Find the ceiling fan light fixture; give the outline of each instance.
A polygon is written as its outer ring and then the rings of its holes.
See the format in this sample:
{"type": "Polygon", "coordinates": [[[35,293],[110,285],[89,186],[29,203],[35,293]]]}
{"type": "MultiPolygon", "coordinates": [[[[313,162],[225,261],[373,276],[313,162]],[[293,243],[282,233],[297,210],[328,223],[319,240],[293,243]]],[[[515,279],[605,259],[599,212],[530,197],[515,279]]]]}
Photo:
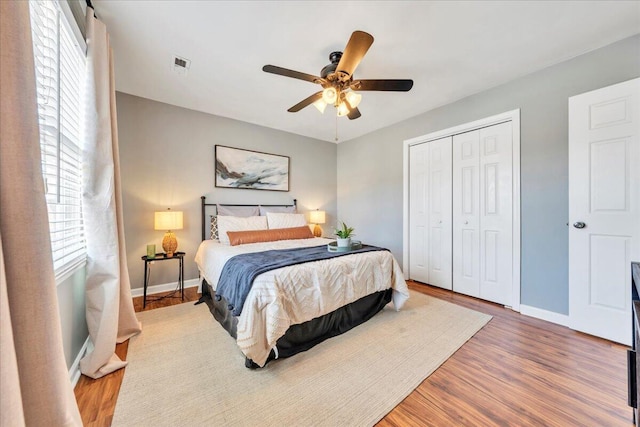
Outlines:
{"type": "Polygon", "coordinates": [[[357,91],[372,91],[405,92],[410,91],[413,85],[413,80],[407,79],[353,79],[354,72],[371,46],[374,40],[373,36],[363,31],[358,30],[353,32],[343,51],[333,51],[329,57],[331,63],[322,69],[319,76],[309,74],[272,65],[266,65],[261,69],[265,72],[309,82],[320,85],[323,89],[304,99],[288,109],[287,111],[294,113],[312,104],[323,113],[327,105],[335,107],[337,111],[337,116],[346,116],[351,120],[360,118],[361,114],[358,108],[362,97],[357,91]]]}
{"type": "Polygon", "coordinates": [[[345,95],[346,100],[351,108],[355,108],[360,104],[362,97],[362,95],[352,91],[348,91],[345,95]]]}
{"type": "Polygon", "coordinates": [[[321,98],[314,102],[313,101],[313,105],[317,108],[320,113],[324,113],[325,109],[326,109],[327,103],[321,98]]]}
{"type": "Polygon", "coordinates": [[[326,104],[333,104],[336,102],[338,94],[336,89],[333,87],[328,87],[323,90],[322,99],[326,104]]]}
{"type": "Polygon", "coordinates": [[[337,115],[341,117],[346,115],[349,114],[350,110],[346,102],[342,102],[338,105],[337,110],[337,115]]]}

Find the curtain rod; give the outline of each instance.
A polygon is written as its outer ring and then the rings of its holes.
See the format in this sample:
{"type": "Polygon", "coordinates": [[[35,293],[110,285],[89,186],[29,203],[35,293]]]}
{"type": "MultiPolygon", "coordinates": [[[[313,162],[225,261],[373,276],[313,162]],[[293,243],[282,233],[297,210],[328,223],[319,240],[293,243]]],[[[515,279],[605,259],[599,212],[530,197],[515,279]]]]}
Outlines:
{"type": "Polygon", "coordinates": [[[95,7],[92,4],[91,0],[86,0],[86,4],[88,8],[89,7],[93,9],[94,13],[94,18],[98,19],[97,18],[96,13],[95,11],[95,7]]]}

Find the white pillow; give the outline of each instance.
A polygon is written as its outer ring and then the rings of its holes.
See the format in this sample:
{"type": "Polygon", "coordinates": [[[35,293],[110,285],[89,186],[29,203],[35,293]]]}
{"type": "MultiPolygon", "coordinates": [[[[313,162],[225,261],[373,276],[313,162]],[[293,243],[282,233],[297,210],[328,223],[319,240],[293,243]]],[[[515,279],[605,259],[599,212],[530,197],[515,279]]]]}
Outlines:
{"type": "Polygon", "coordinates": [[[219,239],[222,244],[231,244],[227,232],[230,231],[266,230],[267,230],[267,218],[263,216],[240,217],[219,215],[217,217],[219,239]]]}
{"type": "Polygon", "coordinates": [[[267,220],[269,229],[290,228],[303,226],[307,225],[307,223],[304,214],[282,213],[267,212],[266,215],[267,220]]]}

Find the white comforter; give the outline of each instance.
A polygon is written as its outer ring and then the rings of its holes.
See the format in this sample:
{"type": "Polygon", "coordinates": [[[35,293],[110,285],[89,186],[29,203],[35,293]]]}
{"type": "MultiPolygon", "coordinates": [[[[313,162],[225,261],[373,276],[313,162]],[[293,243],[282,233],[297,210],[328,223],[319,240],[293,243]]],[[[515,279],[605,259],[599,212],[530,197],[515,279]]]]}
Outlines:
{"type": "MultiPolygon", "coordinates": [[[[237,344],[245,355],[259,365],[263,367],[271,350],[291,325],[299,324],[328,313],[375,292],[393,288],[392,300],[397,311],[409,297],[408,289],[399,265],[391,253],[387,251],[375,251],[356,254],[280,268],[257,276],[245,302],[237,327],[237,344]]],[[[212,240],[203,241],[196,254],[195,260],[202,275],[215,290],[222,270],[227,260],[236,255],[273,249],[327,245],[332,240],[319,238],[228,246],[212,240]]]]}

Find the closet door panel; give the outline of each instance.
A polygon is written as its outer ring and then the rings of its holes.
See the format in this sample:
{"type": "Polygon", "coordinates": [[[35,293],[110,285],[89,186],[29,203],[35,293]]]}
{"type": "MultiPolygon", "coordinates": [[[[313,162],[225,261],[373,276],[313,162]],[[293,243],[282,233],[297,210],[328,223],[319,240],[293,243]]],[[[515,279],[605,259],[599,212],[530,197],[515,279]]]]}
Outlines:
{"type": "Polygon", "coordinates": [[[452,157],[451,136],[427,143],[429,150],[429,182],[430,186],[429,193],[429,230],[428,234],[429,246],[429,284],[447,289],[452,289],[452,171],[452,157]]]}
{"type": "Polygon", "coordinates": [[[428,143],[410,146],[410,159],[409,214],[410,228],[409,251],[409,275],[410,279],[429,284],[429,274],[428,225],[429,177],[428,171],[429,159],[429,150],[428,143]]]}
{"type": "Polygon", "coordinates": [[[513,195],[512,152],[512,124],[508,122],[484,128],[479,130],[480,210],[479,224],[480,228],[480,298],[502,304],[509,305],[512,300],[512,217],[513,195]]]}
{"type": "Polygon", "coordinates": [[[480,218],[479,205],[479,130],[453,136],[452,152],[453,199],[452,219],[453,249],[453,291],[477,297],[480,293],[480,231],[479,222],[480,218]]]}

